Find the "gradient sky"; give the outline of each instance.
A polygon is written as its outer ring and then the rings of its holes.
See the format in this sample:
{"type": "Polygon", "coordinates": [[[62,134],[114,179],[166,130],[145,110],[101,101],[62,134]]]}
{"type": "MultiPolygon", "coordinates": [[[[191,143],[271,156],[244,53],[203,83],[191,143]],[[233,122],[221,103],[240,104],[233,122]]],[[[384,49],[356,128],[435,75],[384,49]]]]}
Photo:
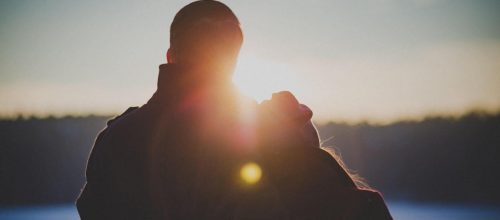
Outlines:
{"type": "MultiPolygon", "coordinates": [[[[472,109],[500,110],[500,0],[429,0],[275,1],[262,1],[224,1],[239,17],[245,36],[245,40],[235,80],[244,92],[260,100],[279,90],[292,90],[302,102],[314,109],[316,120],[369,120],[381,122],[410,117],[414,118],[429,114],[459,114],[472,109]]],[[[169,44],[169,26],[176,12],[189,1],[165,1],[39,0],[35,1],[1,0],[0,5],[0,116],[64,114],[113,114],[122,112],[129,106],[135,106],[144,104],[156,88],[158,65],[165,62],[165,54],[169,44]]]]}

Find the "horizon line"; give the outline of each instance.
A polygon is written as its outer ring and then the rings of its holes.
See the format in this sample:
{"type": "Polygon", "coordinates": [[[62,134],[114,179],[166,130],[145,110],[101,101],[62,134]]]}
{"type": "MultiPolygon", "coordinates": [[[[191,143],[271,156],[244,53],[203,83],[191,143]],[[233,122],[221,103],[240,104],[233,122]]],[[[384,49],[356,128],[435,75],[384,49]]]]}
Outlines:
{"type": "MultiPolygon", "coordinates": [[[[314,123],[319,126],[323,126],[332,123],[352,125],[360,125],[364,124],[378,126],[382,126],[405,122],[420,122],[433,119],[440,119],[459,120],[466,117],[475,116],[500,116],[500,109],[495,110],[481,109],[473,109],[459,113],[429,113],[418,116],[403,116],[385,120],[365,118],[363,119],[342,119],[342,118],[323,120],[313,120],[314,123]]],[[[100,113],[94,112],[92,113],[66,113],[60,114],[56,113],[40,114],[35,113],[29,114],[25,114],[21,113],[13,115],[4,115],[0,114],[0,121],[11,121],[34,120],[59,119],[74,118],[103,117],[114,118],[122,113],[100,113]]]]}

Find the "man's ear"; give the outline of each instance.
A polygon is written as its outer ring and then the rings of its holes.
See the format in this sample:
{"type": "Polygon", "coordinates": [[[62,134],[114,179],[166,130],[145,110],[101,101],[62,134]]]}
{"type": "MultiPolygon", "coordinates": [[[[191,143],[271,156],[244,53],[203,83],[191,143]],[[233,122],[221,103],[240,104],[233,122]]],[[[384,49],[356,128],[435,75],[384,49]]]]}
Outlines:
{"type": "Polygon", "coordinates": [[[170,47],[167,51],[166,58],[167,58],[167,62],[169,63],[173,63],[172,53],[172,49],[170,47]]]}

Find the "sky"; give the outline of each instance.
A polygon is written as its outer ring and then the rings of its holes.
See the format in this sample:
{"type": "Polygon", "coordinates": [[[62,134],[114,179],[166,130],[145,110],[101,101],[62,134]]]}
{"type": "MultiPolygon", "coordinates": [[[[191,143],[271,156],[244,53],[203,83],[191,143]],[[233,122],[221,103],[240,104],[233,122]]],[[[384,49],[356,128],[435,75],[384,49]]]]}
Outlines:
{"type": "MultiPolygon", "coordinates": [[[[234,80],[243,92],[259,100],[270,97],[272,92],[289,89],[315,112],[314,119],[321,122],[330,120],[387,122],[408,118],[418,118],[427,115],[459,115],[471,110],[498,111],[500,107],[500,0],[370,0],[334,1],[330,0],[294,1],[224,1],[240,19],[245,38],[234,80]]],[[[176,12],[190,1],[166,1],[88,0],[84,1],[62,0],[0,0],[0,117],[14,117],[18,115],[59,116],[70,114],[119,114],[129,106],[139,106],[145,103],[155,90],[159,64],[165,63],[165,54],[169,44],[169,26],[176,12]]]]}

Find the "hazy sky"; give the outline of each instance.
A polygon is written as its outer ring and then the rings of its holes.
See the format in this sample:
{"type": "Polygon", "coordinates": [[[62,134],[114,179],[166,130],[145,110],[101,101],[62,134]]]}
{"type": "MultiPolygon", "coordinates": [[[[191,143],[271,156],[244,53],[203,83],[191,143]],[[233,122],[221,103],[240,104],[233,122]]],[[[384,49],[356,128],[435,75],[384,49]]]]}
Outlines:
{"type": "MultiPolygon", "coordinates": [[[[235,80],[244,92],[259,99],[269,96],[272,91],[291,90],[315,111],[315,120],[341,119],[358,121],[366,119],[380,121],[431,114],[458,114],[473,108],[495,110],[500,108],[500,0],[431,0],[271,1],[224,1],[239,17],[246,38],[235,80]]],[[[0,116],[11,116],[19,114],[105,114],[122,112],[129,106],[135,106],[144,104],[155,90],[159,64],[165,62],[165,53],[169,44],[169,26],[176,12],[189,1],[153,1],[53,0],[11,1],[1,0],[0,5],[0,116]]]]}

